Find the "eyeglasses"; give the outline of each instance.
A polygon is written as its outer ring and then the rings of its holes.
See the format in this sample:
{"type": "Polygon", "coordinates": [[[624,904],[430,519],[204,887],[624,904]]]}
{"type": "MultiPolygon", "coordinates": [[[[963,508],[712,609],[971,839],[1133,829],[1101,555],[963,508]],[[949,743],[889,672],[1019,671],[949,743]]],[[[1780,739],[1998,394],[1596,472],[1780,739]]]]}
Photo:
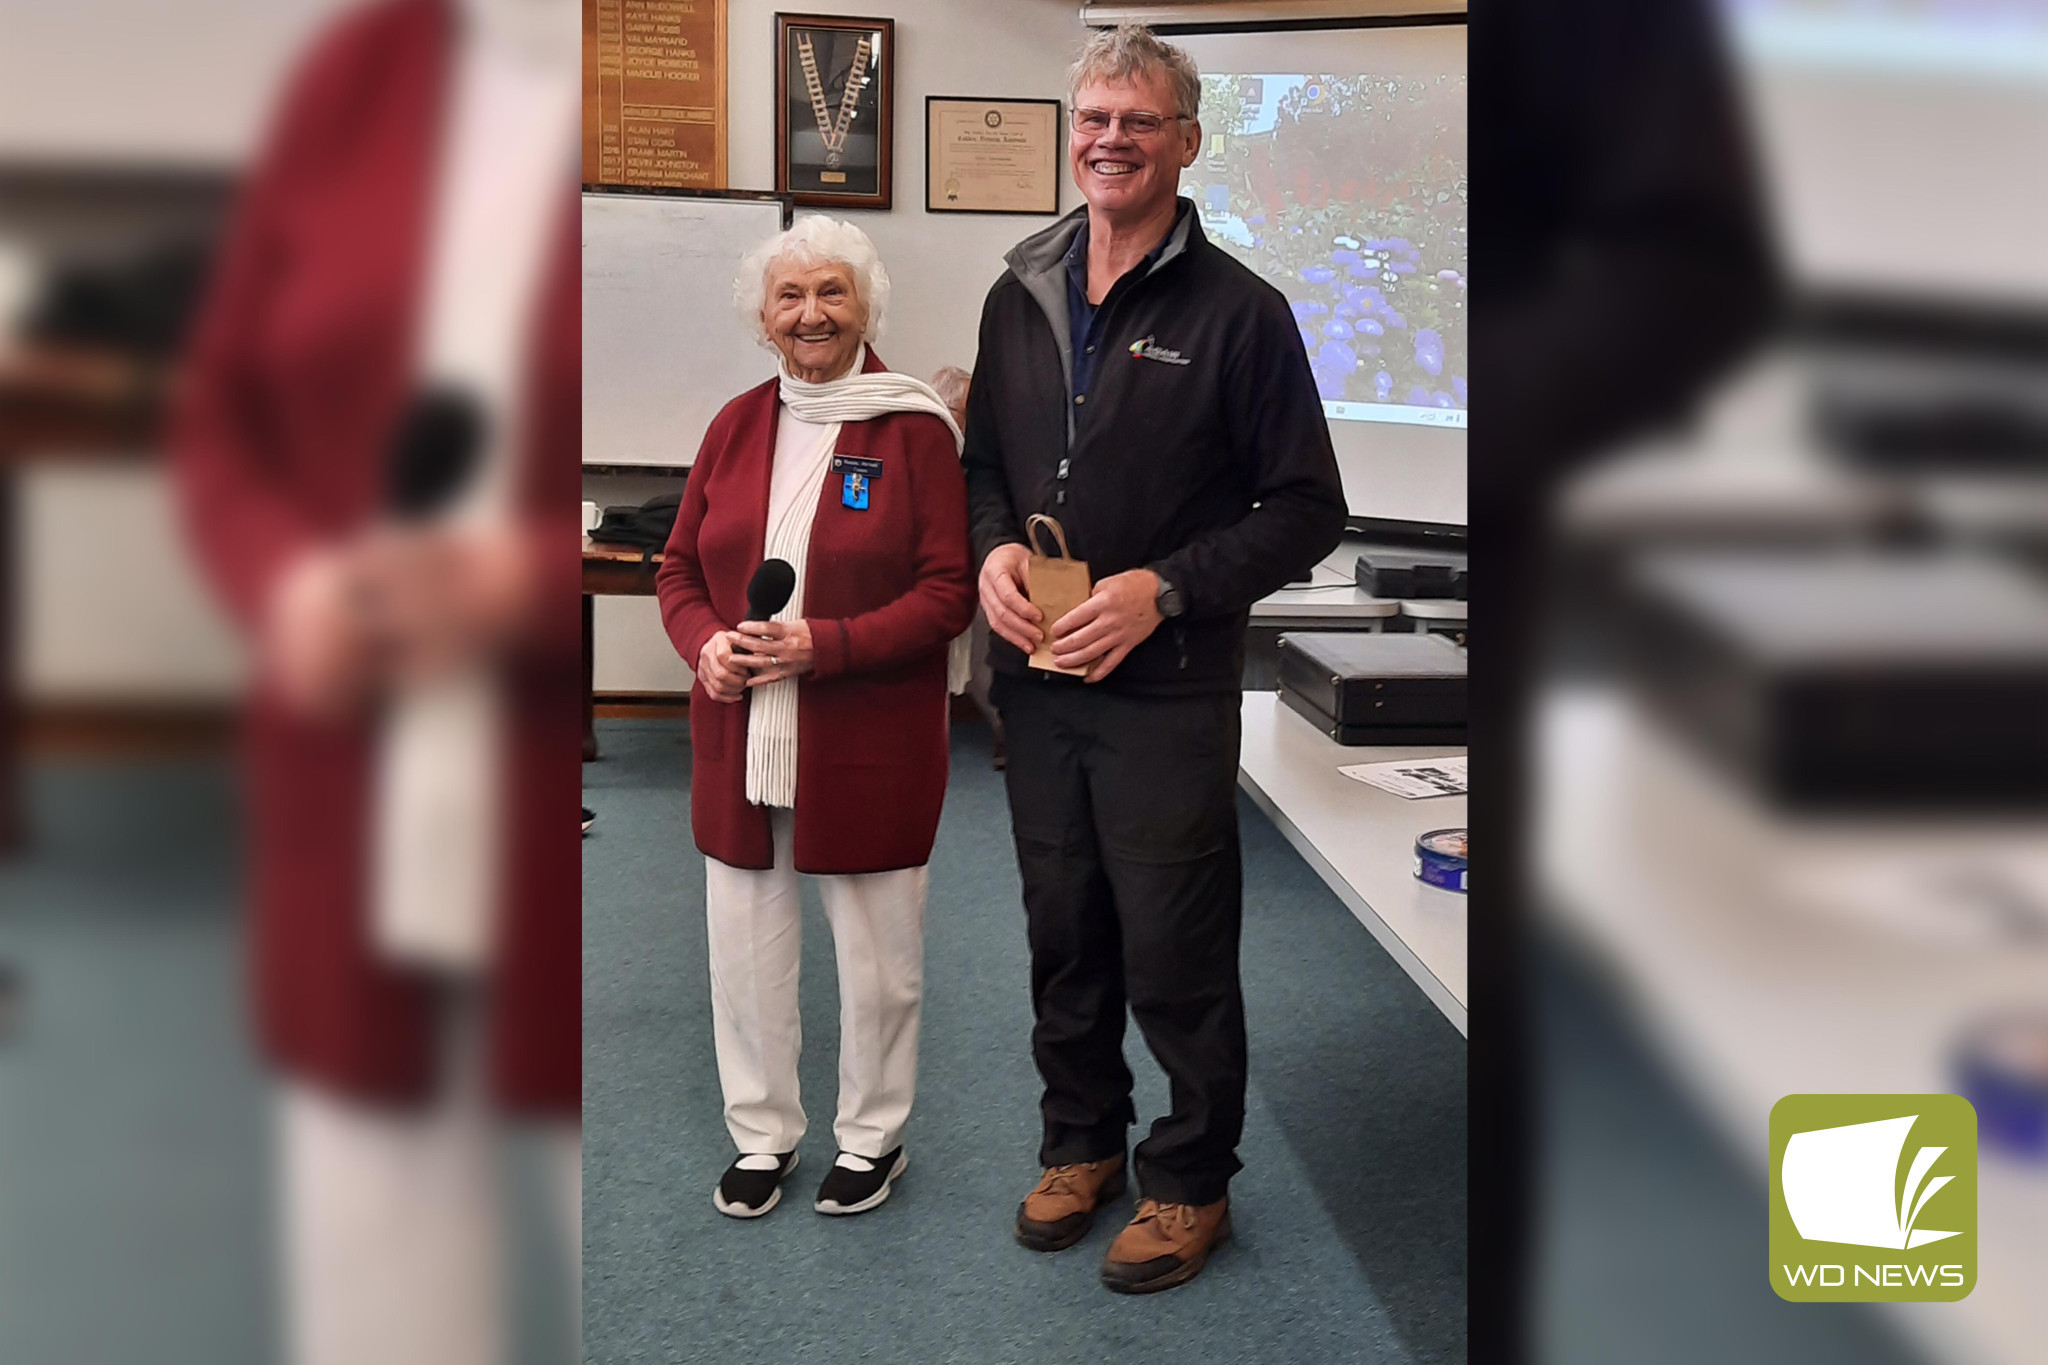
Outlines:
{"type": "Polygon", "coordinates": [[[1170,116],[1141,111],[1118,114],[1099,109],[1077,107],[1071,113],[1071,124],[1075,131],[1091,136],[1101,136],[1109,132],[1113,124],[1120,122],[1125,135],[1135,140],[1147,140],[1158,135],[1166,123],[1179,121],[1186,116],[1170,116]]]}

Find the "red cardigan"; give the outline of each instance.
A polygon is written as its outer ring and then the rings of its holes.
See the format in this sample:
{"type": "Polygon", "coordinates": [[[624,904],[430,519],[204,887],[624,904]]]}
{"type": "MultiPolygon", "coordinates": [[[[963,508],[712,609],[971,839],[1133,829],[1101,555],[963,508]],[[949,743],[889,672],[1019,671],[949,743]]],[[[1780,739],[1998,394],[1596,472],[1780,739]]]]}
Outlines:
{"type": "MultiPolygon", "coordinates": [[[[450,65],[450,15],[444,0],[392,0],[349,14],[318,43],[293,80],[266,150],[246,186],[189,356],[171,432],[178,491],[203,566],[235,617],[253,627],[268,590],[301,551],[360,529],[379,512],[389,436],[410,394],[435,149],[450,65]]],[[[559,224],[545,274],[525,384],[521,490],[546,586],[545,619],[510,672],[512,715],[505,807],[512,864],[489,1002],[491,1075],[498,1100],[521,1109],[574,1114],[580,1103],[579,593],[573,519],[580,474],[580,310],[576,197],[565,165],[559,224]]],[[[427,1097],[435,1083],[435,997],[429,980],[385,961],[372,945],[366,899],[372,727],[305,723],[257,690],[244,727],[252,917],[250,954],[258,1027],[266,1052],[289,1073],[369,1102],[409,1102],[427,1097]]]]}
{"type": "MultiPolygon", "coordinates": [[[[794,861],[797,871],[818,874],[866,873],[923,865],[934,843],[948,772],[946,653],[949,640],[969,627],[974,603],[964,479],[952,436],[940,419],[924,413],[898,413],[842,426],[835,452],[881,460],[865,511],[843,506],[841,478],[828,472],[809,543],[803,607],[814,639],[814,670],[800,679],[794,861]]],[[[711,423],[693,467],[656,586],[670,640],[693,669],[706,641],[745,618],[747,585],[763,558],[774,439],[780,410],[777,383],[771,381],[732,400],[711,423]]],[[[699,682],[691,697],[693,833],[700,851],[734,867],[761,869],[773,864],[767,809],[745,800],[748,700],[714,702],[699,682]]],[[[865,371],[886,369],[870,349],[865,371]]]]}

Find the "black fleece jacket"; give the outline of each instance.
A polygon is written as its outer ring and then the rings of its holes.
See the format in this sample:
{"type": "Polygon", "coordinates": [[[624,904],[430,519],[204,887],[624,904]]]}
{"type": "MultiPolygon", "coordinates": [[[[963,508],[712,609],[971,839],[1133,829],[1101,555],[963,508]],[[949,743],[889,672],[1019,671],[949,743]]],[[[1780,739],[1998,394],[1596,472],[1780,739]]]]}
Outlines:
{"type": "MultiPolygon", "coordinates": [[[[1163,695],[1231,691],[1240,687],[1248,607],[1312,567],[1339,543],[1347,510],[1330,439],[1296,323],[1282,295],[1204,237],[1186,201],[1157,263],[1124,276],[1104,300],[1098,369],[1083,404],[1073,402],[1065,253],[1088,212],[1085,207],[1013,248],[985,304],[968,411],[965,460],[976,555],[1024,540],[1023,523],[1035,511],[1054,516],[1095,579],[1144,566],[1176,585],[1185,604],[1097,686],[1163,695]]],[[[989,662],[998,673],[1029,672],[1021,651],[992,636],[989,662]]]]}

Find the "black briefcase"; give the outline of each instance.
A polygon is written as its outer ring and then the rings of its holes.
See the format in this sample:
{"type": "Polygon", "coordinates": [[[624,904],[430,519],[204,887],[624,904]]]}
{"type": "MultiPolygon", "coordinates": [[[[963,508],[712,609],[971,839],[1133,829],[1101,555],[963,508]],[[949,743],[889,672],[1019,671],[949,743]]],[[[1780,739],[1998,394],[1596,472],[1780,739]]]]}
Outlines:
{"type": "Polygon", "coordinates": [[[1468,572],[1463,556],[1408,554],[1396,552],[1375,552],[1357,557],[1354,574],[1357,585],[1371,596],[1395,599],[1466,599],[1468,592],[1468,572]]]}
{"type": "Polygon", "coordinates": [[[1462,744],[1466,738],[1466,660],[1465,653],[1444,636],[1347,632],[1285,632],[1279,639],[1279,691],[1283,701],[1340,744],[1462,744]]]}

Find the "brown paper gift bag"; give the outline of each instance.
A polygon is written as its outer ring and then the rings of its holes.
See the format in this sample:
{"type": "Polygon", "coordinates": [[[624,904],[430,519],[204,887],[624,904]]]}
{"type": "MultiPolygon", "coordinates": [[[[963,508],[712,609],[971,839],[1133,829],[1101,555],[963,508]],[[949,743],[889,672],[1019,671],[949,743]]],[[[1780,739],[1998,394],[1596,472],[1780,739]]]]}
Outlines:
{"type": "Polygon", "coordinates": [[[1042,514],[1032,514],[1025,524],[1031,551],[1026,566],[1027,591],[1030,601],[1044,613],[1042,641],[1029,658],[1031,667],[1074,676],[1085,675],[1086,669],[1061,667],[1053,662],[1050,630],[1055,622],[1088,599],[1093,591],[1087,563],[1070,557],[1062,528],[1056,519],[1042,514]],[[1045,555],[1039,543],[1038,530],[1041,524],[1050,529],[1059,551],[1058,557],[1045,555]]]}

